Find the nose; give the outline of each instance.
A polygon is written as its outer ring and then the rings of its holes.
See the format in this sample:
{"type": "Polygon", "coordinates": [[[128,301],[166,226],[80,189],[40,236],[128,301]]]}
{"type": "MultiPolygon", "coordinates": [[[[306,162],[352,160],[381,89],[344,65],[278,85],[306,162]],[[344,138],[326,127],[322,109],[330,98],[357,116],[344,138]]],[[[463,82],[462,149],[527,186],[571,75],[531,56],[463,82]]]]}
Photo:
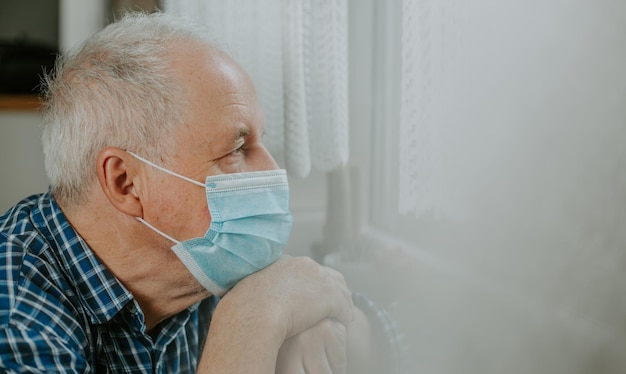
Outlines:
{"type": "Polygon", "coordinates": [[[279,166],[274,159],[269,151],[264,144],[259,144],[258,150],[254,157],[252,161],[251,169],[254,171],[259,171],[274,170],[279,169],[279,166]]]}

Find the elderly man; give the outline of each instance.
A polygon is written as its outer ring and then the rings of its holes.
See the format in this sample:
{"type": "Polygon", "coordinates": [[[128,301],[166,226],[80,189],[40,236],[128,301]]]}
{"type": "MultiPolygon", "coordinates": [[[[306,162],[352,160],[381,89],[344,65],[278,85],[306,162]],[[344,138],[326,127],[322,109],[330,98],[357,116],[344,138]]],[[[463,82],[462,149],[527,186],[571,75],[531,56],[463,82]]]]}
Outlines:
{"type": "Polygon", "coordinates": [[[0,219],[0,367],[7,372],[97,372],[326,373],[356,371],[377,352],[370,343],[371,327],[362,310],[356,307],[341,275],[310,260],[281,255],[291,227],[286,178],[262,143],[263,115],[250,79],[231,58],[207,42],[201,33],[162,14],[151,15],[135,14],[111,25],[90,38],[85,45],[61,61],[53,78],[47,80],[43,142],[50,192],[22,200],[0,219]]]}

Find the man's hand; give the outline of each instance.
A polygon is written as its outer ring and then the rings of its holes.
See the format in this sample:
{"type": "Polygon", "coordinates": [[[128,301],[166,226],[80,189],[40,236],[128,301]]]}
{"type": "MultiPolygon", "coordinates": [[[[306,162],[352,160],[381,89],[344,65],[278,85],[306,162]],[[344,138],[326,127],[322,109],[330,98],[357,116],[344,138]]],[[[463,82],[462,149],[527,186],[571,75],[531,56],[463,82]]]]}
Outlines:
{"type": "Polygon", "coordinates": [[[254,307],[256,313],[267,313],[269,318],[276,323],[276,328],[284,331],[284,339],[291,337],[315,325],[326,318],[333,318],[345,326],[349,325],[354,318],[354,309],[351,293],[346,284],[342,274],[335,270],[321,265],[307,257],[292,257],[283,255],[272,265],[240,281],[225,297],[238,299],[254,307]]]}
{"type": "Polygon", "coordinates": [[[315,326],[326,319],[330,319],[344,326],[349,326],[355,318],[351,295],[341,274],[336,271],[318,264],[309,258],[282,256],[276,262],[264,269],[242,280],[222,298],[215,311],[199,367],[199,372],[216,373],[274,373],[279,350],[284,341],[315,326]]]}
{"type": "Polygon", "coordinates": [[[278,356],[276,368],[276,374],[303,374],[307,373],[326,374],[345,374],[347,364],[346,341],[346,327],[337,321],[330,319],[325,319],[314,326],[286,340],[281,347],[278,356]]]}
{"type": "Polygon", "coordinates": [[[369,322],[361,310],[355,307],[354,312],[355,318],[347,327],[331,319],[327,319],[285,341],[279,352],[276,369],[277,374],[305,373],[342,374],[347,373],[360,374],[369,373],[372,366],[375,362],[376,352],[372,351],[371,331],[369,322]]]}

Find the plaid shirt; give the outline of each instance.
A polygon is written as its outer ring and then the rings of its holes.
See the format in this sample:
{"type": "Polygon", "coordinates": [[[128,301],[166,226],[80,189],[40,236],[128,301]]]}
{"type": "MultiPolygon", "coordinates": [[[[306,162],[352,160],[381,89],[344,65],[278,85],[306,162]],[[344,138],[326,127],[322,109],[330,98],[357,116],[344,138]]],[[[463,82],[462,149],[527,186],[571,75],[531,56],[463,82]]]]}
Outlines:
{"type": "MultiPolygon", "coordinates": [[[[161,323],[159,335],[154,339],[147,334],[143,314],[132,295],[94,254],[83,239],[75,232],[50,194],[27,197],[0,218],[0,368],[3,373],[195,373],[199,355],[209,326],[210,316],[218,300],[210,298],[161,323]]],[[[362,295],[354,294],[354,301],[367,315],[376,334],[379,349],[376,360],[381,367],[372,372],[401,373],[406,372],[405,345],[395,323],[383,309],[362,295]]]]}
{"type": "Polygon", "coordinates": [[[25,199],[0,218],[0,366],[2,372],[125,373],[189,373],[195,371],[201,344],[205,337],[214,300],[208,299],[163,322],[158,336],[154,338],[147,334],[143,315],[131,293],[126,289],[95,255],[81,237],[74,231],[54,200],[48,193],[25,199]]]}

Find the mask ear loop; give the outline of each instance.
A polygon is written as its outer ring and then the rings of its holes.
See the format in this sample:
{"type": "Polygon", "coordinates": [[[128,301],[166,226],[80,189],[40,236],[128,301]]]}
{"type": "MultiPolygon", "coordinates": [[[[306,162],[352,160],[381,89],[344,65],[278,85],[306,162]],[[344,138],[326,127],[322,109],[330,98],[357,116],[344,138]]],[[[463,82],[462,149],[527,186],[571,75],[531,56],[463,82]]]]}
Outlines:
{"type": "Polygon", "coordinates": [[[177,240],[166,234],[149,223],[142,218],[138,217],[135,217],[138,221],[142,223],[148,227],[165,238],[177,244],[180,244],[181,242],[177,240]]]}
{"type": "MultiPolygon", "coordinates": [[[[201,187],[205,187],[205,185],[197,181],[182,175],[178,174],[160,166],[130,151],[126,150],[126,152],[130,154],[137,159],[161,171],[171,175],[182,179],[192,183],[201,187]]],[[[157,228],[140,217],[135,217],[137,220],[165,238],[179,245],[181,242],[168,235],[157,228]]]]}
{"type": "Polygon", "coordinates": [[[202,183],[190,178],[176,173],[154,163],[140,156],[139,156],[132,152],[127,150],[126,152],[130,154],[134,157],[143,162],[161,171],[171,175],[187,181],[192,183],[201,187],[205,187],[205,184],[202,183]]]}

